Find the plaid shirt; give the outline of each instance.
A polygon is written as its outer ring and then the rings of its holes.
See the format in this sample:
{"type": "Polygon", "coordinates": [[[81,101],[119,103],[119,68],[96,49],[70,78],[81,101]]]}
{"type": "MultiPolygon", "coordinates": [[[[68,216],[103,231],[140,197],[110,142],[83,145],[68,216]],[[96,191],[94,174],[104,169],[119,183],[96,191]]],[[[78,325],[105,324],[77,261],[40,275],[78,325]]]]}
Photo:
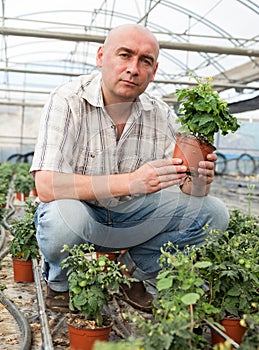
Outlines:
{"type": "Polygon", "coordinates": [[[148,161],[172,156],[175,142],[175,115],[164,102],[144,93],[134,102],[131,112],[119,141],[116,140],[116,126],[105,110],[101,89],[101,73],[97,73],[90,75],[83,75],[61,86],[54,90],[44,108],[40,123],[38,139],[35,148],[31,171],[42,170],[48,170],[66,173],[74,173],[91,175],[114,174],[132,172],[148,161]]]}

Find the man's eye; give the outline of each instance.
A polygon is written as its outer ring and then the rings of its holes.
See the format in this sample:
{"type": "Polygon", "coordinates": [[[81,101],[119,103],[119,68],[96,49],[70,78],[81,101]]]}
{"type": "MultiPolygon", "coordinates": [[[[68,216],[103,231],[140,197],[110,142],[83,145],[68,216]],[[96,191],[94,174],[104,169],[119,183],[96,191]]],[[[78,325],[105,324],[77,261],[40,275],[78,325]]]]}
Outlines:
{"type": "Polygon", "coordinates": [[[151,62],[148,60],[143,61],[146,63],[144,64],[151,65],[151,62]]]}
{"type": "Polygon", "coordinates": [[[145,59],[144,57],[143,62],[146,66],[147,65],[151,66],[152,65],[152,61],[148,59],[145,59]]]}
{"type": "Polygon", "coordinates": [[[126,53],[121,53],[120,56],[124,58],[126,58],[130,56],[126,53]]]}

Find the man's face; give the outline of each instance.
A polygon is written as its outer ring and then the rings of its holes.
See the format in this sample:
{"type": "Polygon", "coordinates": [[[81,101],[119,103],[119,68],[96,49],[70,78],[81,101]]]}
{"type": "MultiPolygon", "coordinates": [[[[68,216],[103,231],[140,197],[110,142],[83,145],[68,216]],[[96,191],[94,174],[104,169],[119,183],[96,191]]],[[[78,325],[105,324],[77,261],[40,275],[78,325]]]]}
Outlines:
{"type": "Polygon", "coordinates": [[[154,38],[147,32],[140,30],[131,28],[114,33],[105,44],[99,48],[97,55],[97,63],[98,67],[102,68],[102,89],[104,97],[104,101],[106,105],[117,103],[134,101],[136,97],[145,91],[149,83],[153,81],[157,69],[158,45],[154,38]]]}

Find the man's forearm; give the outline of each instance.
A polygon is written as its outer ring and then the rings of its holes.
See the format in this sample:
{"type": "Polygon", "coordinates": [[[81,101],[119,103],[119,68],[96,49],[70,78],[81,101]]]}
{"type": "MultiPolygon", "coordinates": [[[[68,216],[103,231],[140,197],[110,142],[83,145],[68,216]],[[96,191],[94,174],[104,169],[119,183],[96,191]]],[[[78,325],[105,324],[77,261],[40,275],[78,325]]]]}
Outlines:
{"type": "Polygon", "coordinates": [[[48,202],[59,199],[64,199],[71,198],[69,199],[92,200],[101,199],[129,195],[130,193],[130,187],[129,174],[123,174],[105,175],[95,176],[76,174],[68,174],[49,171],[37,171],[35,175],[35,181],[38,194],[41,201],[48,202]]]}

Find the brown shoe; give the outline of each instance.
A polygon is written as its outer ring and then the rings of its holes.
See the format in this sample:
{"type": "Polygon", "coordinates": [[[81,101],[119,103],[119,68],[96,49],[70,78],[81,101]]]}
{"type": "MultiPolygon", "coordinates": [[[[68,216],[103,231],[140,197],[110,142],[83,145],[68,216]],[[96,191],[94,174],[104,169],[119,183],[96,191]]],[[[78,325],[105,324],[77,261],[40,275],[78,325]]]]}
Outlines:
{"type": "Polygon", "coordinates": [[[47,307],[48,308],[52,310],[57,312],[61,312],[65,313],[69,312],[69,292],[59,292],[52,290],[48,285],[47,287],[47,294],[45,302],[47,307]]]}
{"type": "Polygon", "coordinates": [[[142,311],[147,312],[152,312],[152,305],[153,297],[150,293],[146,291],[144,284],[141,280],[140,282],[131,282],[130,286],[123,284],[120,285],[120,290],[123,294],[124,298],[125,301],[133,307],[142,311]]]}

